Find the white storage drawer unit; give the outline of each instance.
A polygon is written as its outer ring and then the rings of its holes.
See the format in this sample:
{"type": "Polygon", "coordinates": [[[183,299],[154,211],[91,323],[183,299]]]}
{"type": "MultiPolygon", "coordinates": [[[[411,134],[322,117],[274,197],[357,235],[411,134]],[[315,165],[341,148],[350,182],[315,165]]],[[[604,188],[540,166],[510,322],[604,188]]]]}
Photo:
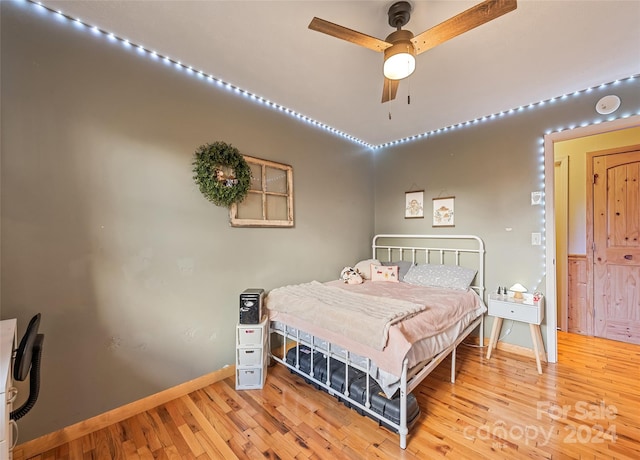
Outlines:
{"type": "Polygon", "coordinates": [[[236,388],[241,389],[262,388],[261,384],[262,382],[262,369],[258,368],[253,369],[238,369],[237,374],[236,388]]]}
{"type": "Polygon", "coordinates": [[[253,325],[239,324],[237,332],[238,338],[238,345],[242,346],[251,345],[260,347],[262,345],[263,329],[261,326],[262,322],[261,325],[253,325]]]}
{"type": "Polygon", "coordinates": [[[261,323],[256,325],[246,324],[238,324],[236,338],[236,383],[235,388],[240,390],[245,389],[262,389],[266,380],[268,357],[268,319],[265,317],[261,323]]]}
{"type": "Polygon", "coordinates": [[[266,378],[268,353],[265,352],[261,354],[262,361],[255,365],[237,367],[236,378],[236,389],[258,389],[263,388],[266,378]]]}
{"type": "Polygon", "coordinates": [[[240,366],[261,366],[261,361],[262,353],[260,348],[238,348],[237,351],[238,354],[237,359],[237,364],[240,366]]]}

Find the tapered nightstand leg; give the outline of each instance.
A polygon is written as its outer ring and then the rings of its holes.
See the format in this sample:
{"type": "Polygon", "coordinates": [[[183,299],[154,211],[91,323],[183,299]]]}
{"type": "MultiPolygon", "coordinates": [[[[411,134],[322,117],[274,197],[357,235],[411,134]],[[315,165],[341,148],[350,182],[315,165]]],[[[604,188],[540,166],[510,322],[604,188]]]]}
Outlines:
{"type": "Polygon", "coordinates": [[[490,359],[492,350],[497,344],[498,339],[500,331],[502,324],[503,318],[498,317],[494,317],[491,334],[488,346],[487,355],[487,359],[490,359]]]}
{"type": "Polygon", "coordinates": [[[536,336],[538,340],[541,357],[541,358],[545,363],[549,361],[547,361],[546,352],[544,347],[544,343],[542,338],[540,326],[536,324],[535,333],[536,331],[536,336]]]}
{"type": "Polygon", "coordinates": [[[540,353],[538,344],[539,326],[534,324],[530,324],[530,329],[533,345],[536,360],[537,370],[539,374],[543,374],[542,373],[540,358],[540,353]]]}

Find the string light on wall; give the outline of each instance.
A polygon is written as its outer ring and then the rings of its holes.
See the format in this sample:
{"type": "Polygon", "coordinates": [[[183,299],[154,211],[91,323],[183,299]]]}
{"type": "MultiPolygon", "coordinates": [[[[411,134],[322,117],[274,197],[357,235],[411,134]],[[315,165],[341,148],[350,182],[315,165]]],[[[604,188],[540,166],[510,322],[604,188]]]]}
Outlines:
{"type": "MultiPolygon", "coordinates": [[[[535,292],[540,290],[546,276],[546,235],[545,231],[546,227],[545,204],[545,193],[542,191],[539,204],[540,212],[540,249],[540,277],[536,282],[533,291],[535,292]]],[[[540,173],[538,177],[539,181],[538,185],[540,190],[544,190],[545,188],[545,160],[544,137],[540,137],[538,140],[539,147],[538,151],[539,169],[540,173]]]]}
{"type": "MultiPolygon", "coordinates": [[[[170,57],[148,49],[141,45],[131,43],[128,39],[120,37],[99,27],[87,24],[79,18],[75,18],[66,14],[62,11],[52,9],[38,1],[30,0],[24,2],[37,6],[41,10],[51,13],[57,18],[68,21],[76,26],[88,29],[94,34],[103,36],[111,42],[121,43],[125,48],[135,48],[139,55],[148,56],[154,60],[158,60],[177,69],[198,77],[218,86],[248,98],[267,107],[280,111],[309,124],[355,143],[375,150],[397,145],[464,128],[536,108],[572,97],[578,97],[596,90],[635,81],[640,75],[635,75],[622,79],[581,90],[511,109],[422,133],[376,145],[371,144],[321,122],[255,94],[237,87],[216,77],[186,65],[170,57]]],[[[582,127],[636,115],[640,115],[640,108],[636,113],[623,113],[618,116],[612,115],[606,118],[598,118],[569,126],[556,128],[548,131],[545,134],[572,129],[578,126],[582,127]]]]}

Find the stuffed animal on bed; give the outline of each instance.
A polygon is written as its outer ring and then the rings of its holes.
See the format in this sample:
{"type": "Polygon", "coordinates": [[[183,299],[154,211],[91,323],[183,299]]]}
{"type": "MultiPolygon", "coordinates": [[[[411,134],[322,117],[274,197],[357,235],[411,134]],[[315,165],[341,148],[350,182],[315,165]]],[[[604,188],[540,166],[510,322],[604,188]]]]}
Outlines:
{"type": "Polygon", "coordinates": [[[358,270],[352,267],[345,267],[341,272],[340,276],[340,280],[344,281],[347,284],[359,284],[363,283],[363,278],[358,270]]]}

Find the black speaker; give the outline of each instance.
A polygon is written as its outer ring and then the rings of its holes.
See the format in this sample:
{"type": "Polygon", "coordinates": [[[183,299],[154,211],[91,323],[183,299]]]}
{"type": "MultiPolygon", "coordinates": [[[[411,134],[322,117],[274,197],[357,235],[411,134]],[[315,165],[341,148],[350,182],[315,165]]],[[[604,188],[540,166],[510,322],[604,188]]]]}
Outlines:
{"type": "Polygon", "coordinates": [[[261,322],[262,314],[262,306],[264,295],[264,289],[258,288],[251,288],[244,291],[240,294],[239,323],[242,324],[258,324],[261,322]]]}

